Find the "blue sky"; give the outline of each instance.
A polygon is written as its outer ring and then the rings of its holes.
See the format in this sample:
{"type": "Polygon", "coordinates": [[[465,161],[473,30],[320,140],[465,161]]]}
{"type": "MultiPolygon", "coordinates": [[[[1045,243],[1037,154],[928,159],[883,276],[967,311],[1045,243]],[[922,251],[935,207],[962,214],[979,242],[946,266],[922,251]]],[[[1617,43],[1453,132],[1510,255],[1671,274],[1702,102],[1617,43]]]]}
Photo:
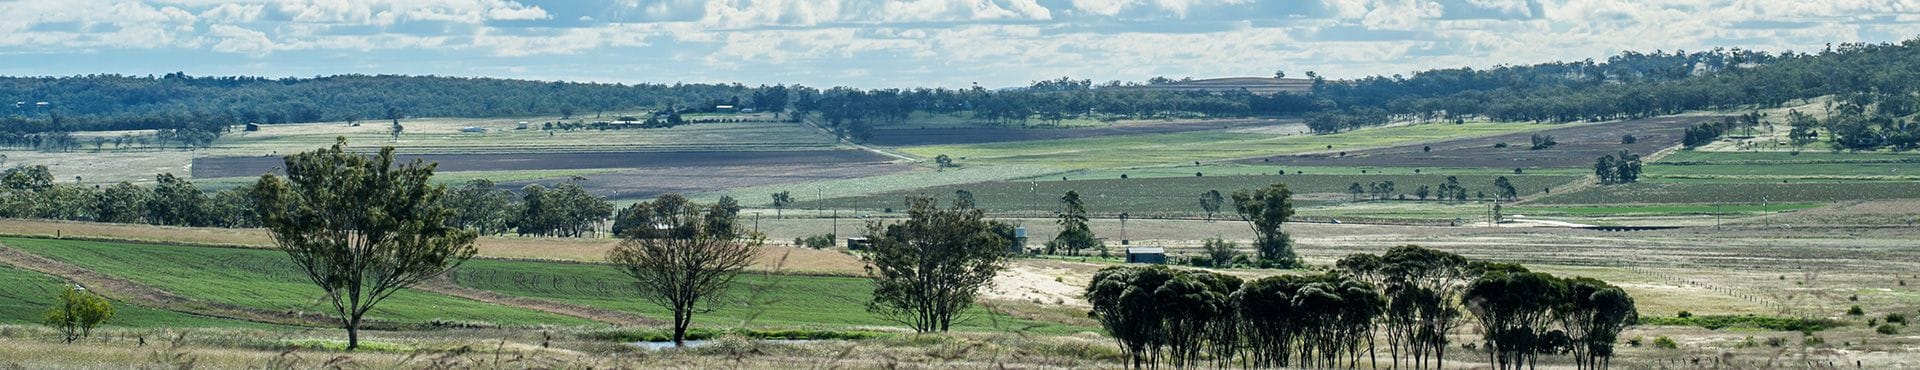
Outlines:
{"type": "Polygon", "coordinates": [[[1816,52],[1828,43],[1897,41],[1920,36],[1920,0],[1686,0],[1664,1],[1582,0],[933,0],[902,1],[810,0],[311,0],[227,1],[0,0],[0,75],[153,74],[182,71],[195,75],[309,76],[348,73],[476,76],[571,81],[798,83],[818,86],[895,87],[920,86],[1013,86],[1056,77],[1136,81],[1155,76],[1183,77],[1262,76],[1281,68],[1296,76],[1311,70],[1335,78],[1402,73],[1435,68],[1604,58],[1623,50],[1701,50],[1717,47],[1816,52]]]}

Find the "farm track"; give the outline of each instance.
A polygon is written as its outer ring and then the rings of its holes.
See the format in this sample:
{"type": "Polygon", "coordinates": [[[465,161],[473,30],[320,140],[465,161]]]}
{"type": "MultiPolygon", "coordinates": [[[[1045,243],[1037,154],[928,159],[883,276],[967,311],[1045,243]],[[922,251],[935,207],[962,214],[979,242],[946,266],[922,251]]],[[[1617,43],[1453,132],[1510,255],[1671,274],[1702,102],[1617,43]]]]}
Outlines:
{"type": "Polygon", "coordinates": [[[451,271],[414,287],[419,290],[487,303],[563,315],[625,326],[658,325],[664,323],[659,320],[621,312],[587,306],[531,298],[512,296],[489,291],[464,287],[457,283],[458,271],[451,271]]]}
{"type": "Polygon", "coordinates": [[[54,276],[74,282],[106,297],[132,304],[190,314],[221,318],[284,325],[328,327],[337,325],[337,320],[330,316],[316,313],[280,312],[205,301],[183,296],[161,289],[118,277],[112,276],[0,245],[0,262],[20,268],[54,276]]]}

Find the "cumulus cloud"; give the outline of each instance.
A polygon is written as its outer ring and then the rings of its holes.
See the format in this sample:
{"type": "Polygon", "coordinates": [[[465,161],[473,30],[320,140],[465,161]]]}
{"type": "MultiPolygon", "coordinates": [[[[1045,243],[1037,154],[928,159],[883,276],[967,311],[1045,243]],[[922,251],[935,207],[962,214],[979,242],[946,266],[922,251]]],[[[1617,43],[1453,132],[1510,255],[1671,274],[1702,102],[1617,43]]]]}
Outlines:
{"type": "MultiPolygon", "coordinates": [[[[1283,3],[1246,0],[264,0],[223,2],[207,0],[71,0],[0,2],[0,14],[33,14],[0,19],[0,54],[57,53],[157,49],[203,51],[251,65],[279,53],[333,50],[367,51],[352,58],[404,58],[419,52],[445,53],[486,74],[553,60],[592,66],[574,69],[584,78],[617,71],[630,80],[669,81],[703,78],[877,86],[966,84],[1015,85],[1041,78],[1142,79],[1153,76],[1265,75],[1274,69],[1314,70],[1333,77],[1402,73],[1429,68],[1601,58],[1623,50],[1697,50],[1726,45],[1773,51],[1815,49],[1828,42],[1889,41],[1873,37],[1910,37],[1920,22],[1920,0],[1680,0],[1657,2],[1602,0],[1307,0],[1283,3]]],[[[335,66],[372,64],[322,55],[302,70],[322,71],[335,66]]],[[[6,58],[0,66],[29,71],[64,68],[18,58],[6,58]]],[[[528,68],[544,77],[566,78],[557,68],[528,68]]]]}

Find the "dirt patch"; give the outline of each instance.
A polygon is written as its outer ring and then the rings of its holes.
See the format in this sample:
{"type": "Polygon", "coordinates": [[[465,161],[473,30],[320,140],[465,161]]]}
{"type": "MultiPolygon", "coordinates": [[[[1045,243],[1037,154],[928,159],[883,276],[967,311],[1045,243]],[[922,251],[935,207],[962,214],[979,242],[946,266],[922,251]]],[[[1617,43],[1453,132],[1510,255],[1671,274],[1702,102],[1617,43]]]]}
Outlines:
{"type": "MultiPolygon", "coordinates": [[[[850,150],[806,150],[802,151],[691,151],[643,152],[563,153],[466,154],[402,154],[397,156],[399,161],[421,160],[438,164],[438,170],[445,172],[472,171],[500,171],[578,169],[618,169],[741,166],[760,167],[887,162],[890,158],[866,151],[850,150]]],[[[192,173],[195,178],[210,178],[255,176],[272,171],[284,165],[283,159],[277,156],[254,157],[219,157],[197,158],[193,160],[192,173]]]]}
{"type": "Polygon", "coordinates": [[[1084,289],[1090,282],[1093,273],[1100,267],[1099,265],[1045,260],[1018,260],[1007,269],[995,276],[991,285],[981,292],[983,298],[1032,303],[1046,305],[1058,305],[1074,307],[1091,307],[1082,296],[1084,289]]]}
{"type": "Polygon", "coordinates": [[[1093,128],[1026,128],[1004,127],[942,128],[888,128],[874,130],[867,144],[893,146],[938,145],[1085,138],[1112,136],[1158,134],[1227,129],[1254,129],[1278,126],[1298,126],[1297,120],[1264,119],[1236,119],[1130,125],[1121,125],[1093,128]]]}
{"type": "Polygon", "coordinates": [[[1240,162],[1296,166],[1455,167],[1520,168],[1557,167],[1590,167],[1597,158],[1626,148],[1644,156],[1680,144],[1685,127],[1717,117],[1661,117],[1610,123],[1574,125],[1541,131],[1398,146],[1352,152],[1281,156],[1249,159],[1240,162]],[[1530,150],[1531,136],[1536,134],[1552,136],[1558,144],[1542,150],[1530,150]],[[1635,144],[1622,144],[1623,135],[1635,136],[1635,144]],[[1495,148],[1497,143],[1507,143],[1507,148],[1495,148]]]}
{"type": "MultiPolygon", "coordinates": [[[[587,180],[581,183],[589,192],[617,200],[632,199],[646,199],[669,193],[695,193],[747,187],[817,181],[858,178],[912,171],[912,165],[877,162],[833,163],[754,166],[678,167],[630,169],[607,173],[580,175],[587,180]]],[[[566,179],[543,179],[538,180],[503,182],[496,185],[501,188],[516,190],[530,184],[549,184],[566,179]]]]}

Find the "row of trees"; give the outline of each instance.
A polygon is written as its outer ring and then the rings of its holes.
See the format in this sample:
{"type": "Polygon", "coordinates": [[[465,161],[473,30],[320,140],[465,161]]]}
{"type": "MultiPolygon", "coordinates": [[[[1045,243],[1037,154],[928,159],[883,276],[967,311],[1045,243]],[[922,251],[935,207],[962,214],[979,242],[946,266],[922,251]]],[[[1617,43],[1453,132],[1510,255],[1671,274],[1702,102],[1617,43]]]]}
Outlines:
{"type": "Polygon", "coordinates": [[[154,186],[140,186],[125,182],[107,186],[56,183],[45,166],[17,166],[0,173],[0,217],[127,223],[146,223],[158,225],[207,227],[256,227],[261,224],[250,208],[251,202],[247,197],[248,187],[229,188],[209,194],[187,180],[168,174],[158,175],[154,186]]]}
{"type": "MultiPolygon", "coordinates": [[[[57,183],[45,166],[17,166],[0,173],[0,217],[147,224],[177,226],[242,228],[262,226],[248,195],[253,189],[251,184],[210,192],[205,191],[188,180],[169,174],[158,175],[153,186],[144,186],[123,182],[108,186],[57,183]]],[[[601,225],[614,215],[614,206],[606,198],[590,194],[576,179],[549,187],[537,184],[529,185],[516,192],[498,188],[490,180],[471,180],[451,190],[440,200],[456,213],[448,219],[449,225],[487,235],[513,232],[523,236],[580,237],[600,231],[601,225]]],[[[737,212],[737,203],[725,198],[724,202],[737,212]]]]}
{"type": "Polygon", "coordinates": [[[1091,313],[1118,343],[1134,368],[1164,363],[1183,368],[1211,363],[1217,366],[1332,368],[1357,366],[1363,361],[1379,363],[1378,350],[1383,344],[1394,368],[1442,369],[1451,331],[1471,321],[1479,326],[1490,362],[1503,369],[1531,365],[1538,354],[1571,354],[1580,368],[1606,368],[1619,332],[1635,321],[1633,300],[1619,288],[1588,278],[1562,279],[1509,264],[1472,261],[1455,254],[1414,246],[1401,246],[1381,255],[1355,254],[1339,260],[1336,271],[1325,274],[1275,276],[1251,281],[1213,272],[1171,269],[1163,266],[1106,268],[1097,273],[1084,293],[1093,307],[1091,313]]]}

